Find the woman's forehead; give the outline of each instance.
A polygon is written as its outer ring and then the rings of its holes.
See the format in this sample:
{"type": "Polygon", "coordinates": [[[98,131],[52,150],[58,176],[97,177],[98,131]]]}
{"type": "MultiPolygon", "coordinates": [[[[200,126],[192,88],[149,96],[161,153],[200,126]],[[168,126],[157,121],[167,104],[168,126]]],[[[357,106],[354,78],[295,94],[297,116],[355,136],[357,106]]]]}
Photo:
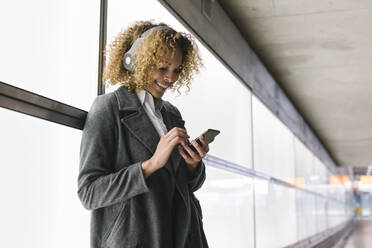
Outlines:
{"type": "Polygon", "coordinates": [[[159,62],[162,64],[177,66],[178,66],[182,65],[182,59],[183,61],[182,52],[180,48],[177,48],[176,50],[171,53],[166,55],[161,58],[159,62]]]}

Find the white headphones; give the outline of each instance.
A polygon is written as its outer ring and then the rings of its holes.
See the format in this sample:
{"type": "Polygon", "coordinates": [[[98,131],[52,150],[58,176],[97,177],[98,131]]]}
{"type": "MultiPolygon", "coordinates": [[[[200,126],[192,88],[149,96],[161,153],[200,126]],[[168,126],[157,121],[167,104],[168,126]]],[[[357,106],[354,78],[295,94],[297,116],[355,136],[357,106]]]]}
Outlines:
{"type": "Polygon", "coordinates": [[[124,55],[122,62],[124,66],[124,68],[131,72],[133,72],[133,70],[132,65],[134,61],[134,57],[133,56],[136,50],[136,49],[143,41],[150,32],[151,30],[156,29],[162,30],[163,29],[170,29],[169,27],[164,25],[159,25],[161,26],[156,26],[151,28],[140,35],[140,36],[134,43],[131,47],[124,55]]]}

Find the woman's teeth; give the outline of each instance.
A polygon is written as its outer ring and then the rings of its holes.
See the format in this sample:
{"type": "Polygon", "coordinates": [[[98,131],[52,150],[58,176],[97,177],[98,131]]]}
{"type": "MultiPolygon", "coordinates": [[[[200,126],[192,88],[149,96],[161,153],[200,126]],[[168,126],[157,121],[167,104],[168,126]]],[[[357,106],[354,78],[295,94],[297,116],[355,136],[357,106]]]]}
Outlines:
{"type": "Polygon", "coordinates": [[[166,85],[164,85],[156,81],[154,82],[159,86],[164,89],[167,89],[169,87],[166,85]]]}

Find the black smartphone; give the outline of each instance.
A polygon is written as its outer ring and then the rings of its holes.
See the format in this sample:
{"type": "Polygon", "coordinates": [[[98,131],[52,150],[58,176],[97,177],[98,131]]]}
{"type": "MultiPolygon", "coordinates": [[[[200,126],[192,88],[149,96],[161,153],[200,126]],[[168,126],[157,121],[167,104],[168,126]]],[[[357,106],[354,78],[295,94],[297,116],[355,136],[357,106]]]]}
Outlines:
{"type": "MultiPolygon", "coordinates": [[[[202,133],[202,135],[206,141],[208,143],[220,133],[220,131],[218,130],[213,129],[209,129],[202,133]]],[[[196,148],[189,142],[188,143],[189,147],[195,152],[197,152],[196,148]]],[[[199,139],[200,136],[194,140],[200,145],[201,146],[203,145],[199,139]]]]}

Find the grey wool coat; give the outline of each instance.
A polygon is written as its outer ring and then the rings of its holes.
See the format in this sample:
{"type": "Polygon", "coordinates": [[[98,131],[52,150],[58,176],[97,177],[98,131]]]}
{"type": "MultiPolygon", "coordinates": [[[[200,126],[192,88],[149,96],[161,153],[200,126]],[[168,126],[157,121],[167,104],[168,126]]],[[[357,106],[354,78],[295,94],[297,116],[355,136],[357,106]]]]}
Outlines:
{"type": "MultiPolygon", "coordinates": [[[[88,114],[83,131],[80,152],[80,168],[78,178],[78,195],[85,208],[91,210],[91,248],[128,248],[132,247],[153,248],[191,248],[208,247],[202,225],[202,212],[198,201],[193,192],[200,188],[205,179],[205,165],[201,161],[193,175],[188,170],[184,160],[175,148],[166,165],[145,179],[142,170],[141,163],[151,157],[155,151],[160,138],[153,125],[143,108],[135,92],[128,92],[127,87],[122,86],[115,91],[96,98],[88,114]],[[169,213],[168,205],[173,205],[172,214],[169,213]],[[169,203],[169,194],[174,196],[173,201],[169,203]]],[[[177,108],[168,102],[163,100],[162,115],[168,130],[177,127],[184,128],[184,122],[177,108]]]]}

